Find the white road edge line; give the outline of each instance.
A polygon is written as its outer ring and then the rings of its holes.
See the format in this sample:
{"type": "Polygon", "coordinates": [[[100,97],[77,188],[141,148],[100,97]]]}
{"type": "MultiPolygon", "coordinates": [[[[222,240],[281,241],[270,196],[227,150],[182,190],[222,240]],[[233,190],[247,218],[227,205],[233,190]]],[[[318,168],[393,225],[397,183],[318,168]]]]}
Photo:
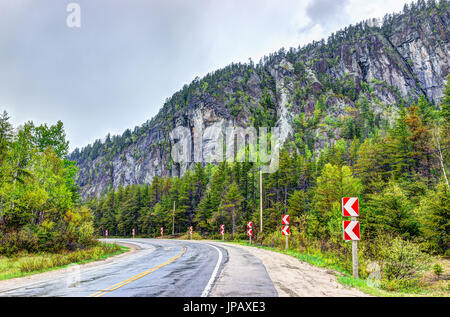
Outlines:
{"type": "Polygon", "coordinates": [[[221,251],[216,247],[210,244],[208,244],[212,247],[216,249],[219,254],[219,257],[214,270],[209,281],[200,297],[206,297],[208,296],[211,289],[213,283],[218,273],[219,268],[222,261],[223,256],[221,251]]]}

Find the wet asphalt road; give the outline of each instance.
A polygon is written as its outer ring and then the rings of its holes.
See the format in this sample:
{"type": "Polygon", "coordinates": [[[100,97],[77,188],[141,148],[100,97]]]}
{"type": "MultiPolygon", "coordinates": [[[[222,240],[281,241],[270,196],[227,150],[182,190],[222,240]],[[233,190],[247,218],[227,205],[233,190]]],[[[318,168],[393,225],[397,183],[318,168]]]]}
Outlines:
{"type": "Polygon", "coordinates": [[[219,245],[178,240],[140,239],[104,240],[137,244],[141,249],[134,253],[107,263],[85,269],[75,265],[70,272],[48,279],[19,287],[1,291],[0,296],[55,296],[62,297],[71,296],[82,297],[86,296],[117,297],[169,297],[193,297],[208,296],[213,285],[228,259],[228,252],[219,245]]]}

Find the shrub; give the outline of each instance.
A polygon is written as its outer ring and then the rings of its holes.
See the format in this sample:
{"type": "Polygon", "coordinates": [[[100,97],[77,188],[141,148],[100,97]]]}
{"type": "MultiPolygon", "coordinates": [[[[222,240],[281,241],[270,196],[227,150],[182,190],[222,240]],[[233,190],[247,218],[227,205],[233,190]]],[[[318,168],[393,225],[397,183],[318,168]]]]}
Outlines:
{"type": "Polygon", "coordinates": [[[10,256],[20,251],[35,252],[39,249],[39,240],[37,236],[33,232],[30,228],[25,227],[17,231],[11,231],[0,234],[0,253],[9,257],[10,256]]]}
{"type": "Polygon", "coordinates": [[[433,271],[434,273],[437,277],[439,279],[443,272],[443,269],[441,265],[437,263],[433,266],[433,271]]]}
{"type": "Polygon", "coordinates": [[[33,258],[28,258],[22,261],[19,265],[20,270],[23,272],[28,272],[39,271],[45,268],[52,267],[54,266],[51,258],[37,257],[31,257],[33,258]]]}
{"type": "Polygon", "coordinates": [[[394,289],[413,286],[418,283],[418,279],[424,271],[428,268],[430,260],[430,256],[420,251],[419,246],[411,242],[396,237],[392,242],[390,246],[381,250],[383,278],[385,279],[385,285],[387,288],[394,289]]]}

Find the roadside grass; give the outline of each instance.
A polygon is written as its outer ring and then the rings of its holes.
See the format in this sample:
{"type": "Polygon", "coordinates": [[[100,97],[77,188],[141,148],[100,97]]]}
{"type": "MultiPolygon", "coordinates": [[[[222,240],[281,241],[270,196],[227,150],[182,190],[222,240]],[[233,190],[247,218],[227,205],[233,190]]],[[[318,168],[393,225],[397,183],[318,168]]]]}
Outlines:
{"type": "Polygon", "coordinates": [[[107,243],[100,243],[100,244],[90,248],[70,252],[52,253],[38,253],[36,254],[20,253],[11,257],[0,256],[0,280],[4,280],[14,278],[65,268],[72,264],[82,264],[100,260],[129,251],[129,248],[115,244],[107,243]]]}
{"type": "Polygon", "coordinates": [[[399,291],[388,291],[376,286],[368,279],[354,278],[351,273],[338,264],[338,259],[331,256],[319,253],[310,254],[301,252],[298,250],[288,250],[256,244],[251,244],[247,241],[241,240],[232,240],[225,242],[238,244],[246,246],[255,247],[280,253],[289,255],[294,257],[301,261],[311,264],[318,267],[330,269],[336,271],[335,275],[338,282],[345,286],[356,288],[367,294],[380,297],[414,297],[425,296],[448,297],[450,289],[448,282],[430,283],[430,279],[425,283],[423,287],[407,288],[402,289],[399,291]]]}

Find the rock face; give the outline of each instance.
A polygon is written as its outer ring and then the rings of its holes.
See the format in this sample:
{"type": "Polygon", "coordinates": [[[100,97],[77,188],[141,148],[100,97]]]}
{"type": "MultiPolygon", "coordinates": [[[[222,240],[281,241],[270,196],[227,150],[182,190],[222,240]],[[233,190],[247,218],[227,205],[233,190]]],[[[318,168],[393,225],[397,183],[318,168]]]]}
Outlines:
{"type": "Polygon", "coordinates": [[[78,182],[84,198],[93,195],[99,195],[111,188],[133,184],[149,183],[156,176],[180,176],[196,162],[206,162],[219,149],[215,141],[219,134],[225,134],[228,127],[279,127],[281,141],[293,140],[300,150],[314,152],[341,139],[365,138],[367,126],[387,127],[394,122],[397,110],[402,105],[409,105],[423,95],[433,106],[438,106],[449,70],[449,23],[450,15],[448,3],[444,1],[438,6],[431,5],[412,11],[388,17],[380,27],[364,22],[333,34],[327,41],[315,42],[303,48],[279,51],[266,57],[257,64],[233,64],[186,85],[166,102],[157,116],[132,132],[128,129],[122,136],[108,137],[105,142],[98,141],[81,150],[74,151],[68,158],[77,161],[80,170],[78,182]],[[177,164],[170,154],[181,137],[172,135],[177,127],[185,131],[182,137],[190,141],[190,162],[177,164]],[[346,128],[353,122],[362,127],[356,133],[346,128]]]}

